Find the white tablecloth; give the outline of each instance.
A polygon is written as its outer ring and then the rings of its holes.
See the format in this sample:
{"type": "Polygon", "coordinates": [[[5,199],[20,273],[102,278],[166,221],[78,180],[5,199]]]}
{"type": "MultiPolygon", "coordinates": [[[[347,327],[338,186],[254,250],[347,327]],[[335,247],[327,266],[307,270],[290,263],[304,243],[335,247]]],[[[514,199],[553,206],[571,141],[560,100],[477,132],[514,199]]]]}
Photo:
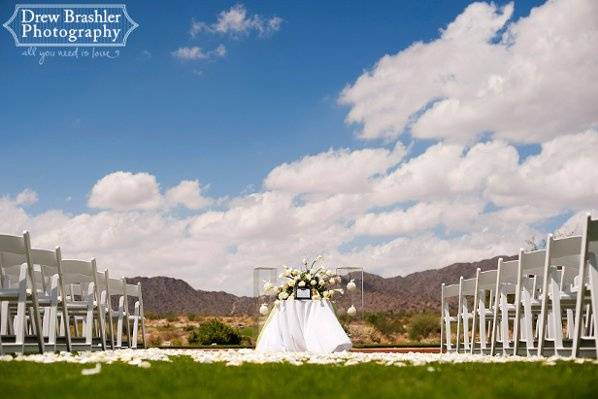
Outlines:
{"type": "Polygon", "coordinates": [[[258,338],[255,350],[265,352],[301,352],[306,351],[316,353],[329,353],[349,350],[352,346],[351,341],[342,328],[336,317],[329,301],[296,300],[291,299],[274,306],[258,338]]]}

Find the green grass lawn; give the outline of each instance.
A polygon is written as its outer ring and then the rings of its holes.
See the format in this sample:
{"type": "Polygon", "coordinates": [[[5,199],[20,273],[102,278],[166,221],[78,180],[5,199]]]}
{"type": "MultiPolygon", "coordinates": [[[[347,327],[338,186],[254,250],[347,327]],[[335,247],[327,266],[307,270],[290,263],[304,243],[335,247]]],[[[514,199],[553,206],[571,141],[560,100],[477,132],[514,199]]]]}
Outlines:
{"type": "Polygon", "coordinates": [[[304,365],[298,366],[276,364],[258,365],[251,364],[234,367],[228,367],[222,364],[198,364],[185,357],[180,357],[171,362],[152,362],[151,368],[145,369],[120,363],[111,365],[103,364],[100,375],[82,376],[79,370],[94,366],[64,363],[40,364],[28,362],[0,362],[0,385],[2,392],[13,398],[83,398],[87,397],[116,398],[237,398],[241,399],[258,398],[415,398],[593,398],[598,398],[598,366],[591,364],[576,364],[561,361],[554,366],[527,363],[493,364],[468,363],[464,364],[436,364],[424,366],[392,367],[370,364],[347,366],[304,365]]]}

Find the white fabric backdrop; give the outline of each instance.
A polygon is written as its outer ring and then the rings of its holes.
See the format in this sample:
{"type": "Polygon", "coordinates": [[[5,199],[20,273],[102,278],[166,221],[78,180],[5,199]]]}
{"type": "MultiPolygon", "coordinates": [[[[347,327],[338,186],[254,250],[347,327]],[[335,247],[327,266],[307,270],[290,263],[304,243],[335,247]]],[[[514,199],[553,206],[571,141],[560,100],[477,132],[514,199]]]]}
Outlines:
{"type": "Polygon", "coordinates": [[[301,352],[306,351],[316,353],[329,353],[349,350],[352,346],[351,341],[342,328],[335,315],[330,301],[295,300],[291,299],[281,302],[273,308],[267,321],[260,334],[256,347],[256,351],[269,352],[301,352]]]}

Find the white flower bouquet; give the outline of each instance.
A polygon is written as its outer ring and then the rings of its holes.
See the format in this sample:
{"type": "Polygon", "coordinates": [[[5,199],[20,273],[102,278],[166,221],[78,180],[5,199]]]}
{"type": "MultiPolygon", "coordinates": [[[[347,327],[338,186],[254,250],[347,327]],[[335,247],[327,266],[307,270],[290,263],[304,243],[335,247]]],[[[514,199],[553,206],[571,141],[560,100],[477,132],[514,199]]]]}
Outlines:
{"type": "Polygon", "coordinates": [[[278,276],[285,281],[278,287],[270,282],[265,282],[264,287],[265,294],[276,295],[278,300],[286,300],[293,297],[296,287],[303,288],[309,288],[311,291],[311,298],[314,300],[332,300],[335,294],[344,294],[343,288],[334,288],[334,286],[341,283],[341,277],[331,270],[319,265],[323,257],[319,256],[309,263],[305,258],[303,261],[303,267],[300,269],[283,266],[284,271],[278,276]]]}

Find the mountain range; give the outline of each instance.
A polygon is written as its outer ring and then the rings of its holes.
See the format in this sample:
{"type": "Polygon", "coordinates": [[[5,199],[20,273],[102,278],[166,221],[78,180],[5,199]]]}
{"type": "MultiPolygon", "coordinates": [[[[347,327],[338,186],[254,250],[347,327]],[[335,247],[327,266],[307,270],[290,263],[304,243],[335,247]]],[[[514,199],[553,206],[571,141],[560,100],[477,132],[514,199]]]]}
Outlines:
{"type": "MultiPolygon", "coordinates": [[[[365,311],[369,312],[392,311],[390,312],[438,310],[440,306],[440,286],[443,281],[448,284],[458,282],[460,276],[467,278],[474,276],[476,269],[487,270],[496,268],[499,257],[509,260],[515,256],[497,256],[493,258],[472,262],[456,263],[442,268],[413,273],[408,275],[386,278],[370,273],[364,273],[363,285],[365,311]]],[[[141,282],[145,311],[160,315],[169,314],[237,315],[244,314],[255,314],[259,305],[256,298],[235,295],[221,291],[212,291],[196,290],[183,280],[161,276],[155,277],[135,277],[126,279],[131,283],[141,282]]],[[[341,297],[338,302],[339,306],[347,306],[352,301],[358,307],[361,275],[353,274],[350,278],[354,277],[359,289],[341,297]]]]}

